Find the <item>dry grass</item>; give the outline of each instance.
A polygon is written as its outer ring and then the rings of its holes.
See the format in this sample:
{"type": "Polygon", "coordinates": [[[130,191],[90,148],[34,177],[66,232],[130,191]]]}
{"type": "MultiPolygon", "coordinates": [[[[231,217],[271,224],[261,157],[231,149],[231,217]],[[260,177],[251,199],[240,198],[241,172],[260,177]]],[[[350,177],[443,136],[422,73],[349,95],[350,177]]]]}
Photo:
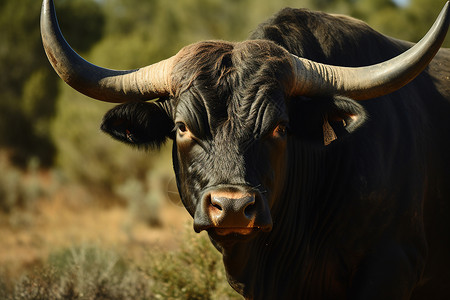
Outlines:
{"type": "MultiPolygon", "coordinates": [[[[229,286],[226,281],[220,255],[212,246],[207,238],[193,233],[191,218],[183,207],[166,199],[161,202],[159,216],[161,221],[158,227],[150,227],[146,221],[135,217],[135,213],[122,203],[111,199],[97,200],[98,195],[93,195],[84,189],[76,186],[66,186],[62,184],[51,196],[45,195],[36,200],[32,209],[23,209],[19,207],[0,214],[0,299],[241,299],[229,286]]],[[[40,174],[41,181],[52,181],[48,174],[40,174]]]]}
{"type": "Polygon", "coordinates": [[[82,190],[70,189],[69,191],[59,192],[52,200],[42,199],[34,211],[28,211],[16,210],[12,213],[2,215],[2,226],[0,226],[0,249],[0,265],[13,267],[23,265],[31,265],[39,262],[50,254],[53,249],[86,243],[96,243],[107,247],[132,249],[135,251],[142,246],[149,247],[157,246],[166,249],[174,249],[178,243],[174,238],[176,232],[180,231],[185,224],[190,221],[188,215],[182,208],[169,203],[165,203],[160,213],[162,221],[161,226],[151,228],[141,222],[133,222],[133,217],[127,208],[117,205],[106,207],[85,199],[90,197],[82,190]]]}
{"type": "Polygon", "coordinates": [[[48,259],[42,266],[36,267],[22,275],[18,280],[8,281],[5,276],[0,276],[0,299],[19,299],[190,299],[241,299],[226,283],[223,267],[217,252],[210,244],[205,235],[201,238],[190,235],[187,241],[183,242],[177,250],[168,251],[158,250],[148,251],[146,257],[138,260],[127,258],[125,254],[121,254],[95,246],[72,247],[67,249],[60,250],[50,255],[48,259]]]}

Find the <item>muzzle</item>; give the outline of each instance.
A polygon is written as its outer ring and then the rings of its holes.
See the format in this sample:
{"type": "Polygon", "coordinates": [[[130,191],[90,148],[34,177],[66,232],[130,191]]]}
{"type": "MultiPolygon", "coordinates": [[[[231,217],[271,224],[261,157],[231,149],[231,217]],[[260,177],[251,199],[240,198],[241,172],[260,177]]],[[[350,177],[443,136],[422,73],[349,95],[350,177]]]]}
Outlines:
{"type": "Polygon", "coordinates": [[[194,218],[194,228],[197,233],[203,230],[213,231],[219,235],[227,235],[233,233],[243,235],[247,235],[255,231],[270,231],[272,228],[272,221],[269,206],[267,200],[260,192],[248,187],[242,186],[221,186],[207,189],[203,194],[201,201],[198,205],[194,218]]]}

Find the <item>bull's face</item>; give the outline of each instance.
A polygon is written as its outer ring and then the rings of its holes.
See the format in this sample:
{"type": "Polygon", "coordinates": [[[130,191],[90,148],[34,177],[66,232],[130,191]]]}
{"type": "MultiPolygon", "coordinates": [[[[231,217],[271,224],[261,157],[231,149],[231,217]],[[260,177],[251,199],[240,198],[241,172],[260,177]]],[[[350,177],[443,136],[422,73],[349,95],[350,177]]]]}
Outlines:
{"type": "Polygon", "coordinates": [[[194,219],[194,227],[196,231],[207,230],[211,233],[224,236],[233,233],[246,235],[258,230],[270,230],[272,226],[270,207],[277,197],[281,188],[286,159],[287,127],[288,122],[287,115],[281,112],[270,115],[274,111],[278,112],[269,99],[264,99],[264,107],[254,108],[258,117],[251,120],[247,118],[241,119],[231,115],[226,119],[212,121],[219,124],[197,124],[198,119],[208,120],[216,117],[200,112],[192,112],[191,103],[198,101],[192,94],[180,100],[180,105],[187,105],[182,109],[177,109],[175,120],[175,134],[174,157],[177,180],[181,196],[186,207],[194,219]]]}
{"type": "Polygon", "coordinates": [[[271,206],[279,199],[283,187],[287,156],[286,152],[288,136],[289,116],[283,85],[289,75],[289,60],[284,51],[270,43],[253,42],[237,47],[231,44],[204,43],[195,45],[178,64],[184,71],[173,77],[180,93],[156,103],[134,102],[123,104],[110,111],[105,117],[102,129],[127,143],[146,145],[160,141],[167,135],[174,140],[173,153],[174,167],[180,194],[185,207],[194,218],[194,229],[198,232],[205,230],[217,241],[244,240],[262,231],[272,230],[271,206]]]}
{"type": "Polygon", "coordinates": [[[230,234],[247,235],[260,230],[269,231],[272,227],[270,207],[277,198],[282,187],[285,167],[288,117],[283,103],[269,97],[257,100],[244,109],[236,107],[240,112],[232,112],[222,100],[208,99],[212,102],[204,107],[194,93],[188,91],[180,98],[175,118],[175,139],[174,152],[175,170],[181,196],[186,207],[194,219],[195,231],[208,230],[210,234],[222,236],[230,234]],[[223,110],[223,117],[218,117],[207,113],[208,107],[223,110]],[[196,108],[193,103],[199,104],[196,108]]]}

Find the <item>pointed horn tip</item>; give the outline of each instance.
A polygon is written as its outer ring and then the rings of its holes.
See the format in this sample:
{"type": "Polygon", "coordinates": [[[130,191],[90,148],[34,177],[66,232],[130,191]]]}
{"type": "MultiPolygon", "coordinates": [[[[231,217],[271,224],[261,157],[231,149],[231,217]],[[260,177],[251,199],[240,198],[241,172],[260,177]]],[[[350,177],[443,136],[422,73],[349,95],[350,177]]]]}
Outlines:
{"type": "Polygon", "coordinates": [[[444,5],[443,10],[449,10],[450,2],[450,1],[447,1],[444,5]]]}
{"type": "Polygon", "coordinates": [[[42,3],[41,10],[41,14],[47,12],[50,8],[54,6],[54,4],[53,0],[43,0],[42,3]]]}
{"type": "Polygon", "coordinates": [[[442,11],[443,14],[449,14],[450,12],[450,1],[447,1],[444,5],[442,11]]]}

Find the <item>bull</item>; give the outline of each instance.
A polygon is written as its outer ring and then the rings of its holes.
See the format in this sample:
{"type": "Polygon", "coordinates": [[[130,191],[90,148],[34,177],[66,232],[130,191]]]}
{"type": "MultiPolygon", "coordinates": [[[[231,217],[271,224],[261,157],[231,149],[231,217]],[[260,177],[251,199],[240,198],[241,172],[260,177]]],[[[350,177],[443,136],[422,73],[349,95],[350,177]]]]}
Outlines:
{"type": "Polygon", "coordinates": [[[221,252],[230,285],[247,299],[450,299],[450,121],[450,49],[439,49],[448,28],[450,16],[448,2],[427,35],[416,45],[380,34],[364,23],[349,17],[289,8],[282,10],[257,28],[248,40],[241,42],[205,41],[186,46],[173,57],[140,69],[119,71],[102,68],[89,63],[76,54],[65,41],[59,29],[52,0],[44,0],[41,15],[41,29],[44,47],[51,64],[62,79],[81,93],[102,101],[122,103],[106,113],[101,128],[118,141],[145,148],[157,148],[169,139],[173,141],[173,164],[178,188],[183,204],[193,218],[195,232],[206,231],[215,247],[221,252]]]}

